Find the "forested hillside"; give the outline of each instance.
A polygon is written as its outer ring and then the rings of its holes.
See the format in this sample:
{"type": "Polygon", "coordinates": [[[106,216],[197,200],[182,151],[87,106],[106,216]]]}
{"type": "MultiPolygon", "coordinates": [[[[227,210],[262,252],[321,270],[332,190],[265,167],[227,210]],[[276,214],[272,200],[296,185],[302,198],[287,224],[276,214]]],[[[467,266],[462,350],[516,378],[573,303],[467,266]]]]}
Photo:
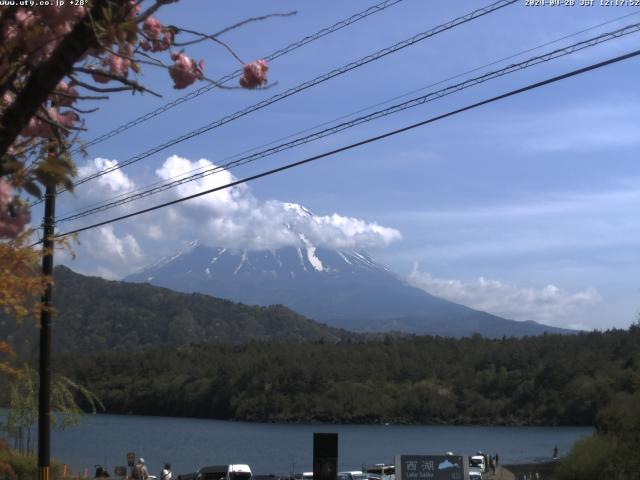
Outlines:
{"type": "Polygon", "coordinates": [[[520,339],[488,340],[478,336],[460,340],[434,337],[391,339],[378,343],[300,344],[280,345],[257,343],[239,346],[213,344],[174,348],[152,348],[126,355],[109,352],[79,359],[76,355],[58,355],[55,370],[71,377],[93,390],[103,401],[110,413],[127,413],[208,417],[224,419],[295,422],[376,422],[476,424],[594,425],[599,411],[620,395],[631,394],[640,389],[640,329],[633,327],[628,331],[596,332],[571,336],[550,335],[520,339]]]}
{"type": "MultiPolygon", "coordinates": [[[[283,306],[262,307],[245,305],[200,294],[185,294],[146,284],[136,284],[112,281],[80,275],[64,267],[57,267],[55,271],[53,344],[56,351],[91,353],[104,350],[133,350],[152,345],[187,345],[198,342],[215,341],[230,343],[240,343],[252,340],[268,340],[278,342],[317,341],[321,339],[331,342],[344,338],[354,338],[355,334],[327,326],[306,318],[283,306]]],[[[20,327],[0,314],[0,338],[8,338],[20,354],[29,355],[37,351],[38,341],[38,330],[32,322],[25,321],[20,327]]]]}

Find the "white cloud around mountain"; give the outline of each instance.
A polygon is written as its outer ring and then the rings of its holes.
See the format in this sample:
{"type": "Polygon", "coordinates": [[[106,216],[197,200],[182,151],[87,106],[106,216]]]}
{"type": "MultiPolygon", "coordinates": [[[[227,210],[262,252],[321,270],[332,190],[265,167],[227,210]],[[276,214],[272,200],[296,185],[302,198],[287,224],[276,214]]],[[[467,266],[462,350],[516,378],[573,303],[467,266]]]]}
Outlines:
{"type": "MultiPolygon", "coordinates": [[[[88,183],[88,187],[84,188],[83,194],[86,195],[96,196],[101,194],[105,195],[109,193],[114,194],[120,193],[131,190],[135,187],[133,180],[128,177],[122,170],[118,169],[97,178],[88,183]]],[[[113,160],[97,157],[78,168],[78,178],[85,178],[95,173],[115,166],[118,164],[117,160],[113,160]]],[[[98,197],[101,201],[104,197],[98,197]]]]}
{"type": "MultiPolygon", "coordinates": [[[[347,250],[367,249],[385,246],[402,237],[398,230],[361,219],[335,213],[328,215],[313,215],[301,206],[276,200],[263,200],[256,198],[247,184],[241,184],[121,222],[81,233],[81,245],[77,249],[79,259],[86,258],[85,264],[92,263],[99,266],[91,269],[79,268],[86,273],[93,273],[114,278],[121,276],[183,246],[196,238],[204,245],[232,248],[275,249],[289,245],[299,245],[301,236],[315,246],[347,250]]],[[[131,191],[137,184],[122,170],[116,170],[80,187],[74,203],[70,197],[61,196],[61,215],[70,210],[131,191]]],[[[93,221],[105,219],[136,210],[144,206],[153,205],[229,184],[237,179],[229,171],[220,171],[151,197],[142,202],[131,203],[99,215],[87,217],[93,221]]],[[[174,155],[167,159],[155,172],[156,180],[165,181],[195,170],[216,168],[211,162],[205,159],[194,161],[174,155]]],[[[116,164],[115,160],[97,158],[80,167],[79,174],[83,177],[116,164]]],[[[88,224],[85,219],[68,225],[73,228],[88,224]]]]}
{"type": "Polygon", "coordinates": [[[601,301],[601,297],[596,289],[590,287],[576,292],[567,292],[552,284],[540,288],[524,287],[482,277],[469,281],[436,278],[427,272],[422,272],[416,264],[408,280],[411,284],[436,296],[504,317],[519,320],[534,320],[542,323],[556,325],[577,325],[576,320],[580,318],[580,314],[601,301]]]}

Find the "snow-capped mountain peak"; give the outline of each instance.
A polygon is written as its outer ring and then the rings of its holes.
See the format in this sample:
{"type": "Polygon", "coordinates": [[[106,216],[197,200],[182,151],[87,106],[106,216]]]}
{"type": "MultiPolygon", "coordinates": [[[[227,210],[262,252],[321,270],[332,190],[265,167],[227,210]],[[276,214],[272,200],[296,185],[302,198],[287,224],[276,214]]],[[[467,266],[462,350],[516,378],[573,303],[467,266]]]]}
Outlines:
{"type": "Polygon", "coordinates": [[[289,210],[294,212],[303,217],[312,216],[313,216],[313,213],[300,204],[294,203],[283,202],[282,204],[285,209],[285,210],[289,210]]]}
{"type": "Polygon", "coordinates": [[[266,305],[283,304],[313,319],[333,325],[354,330],[392,330],[455,336],[468,335],[478,332],[491,336],[540,333],[551,328],[538,325],[527,330],[517,322],[507,320],[435,297],[408,284],[364,252],[358,251],[335,250],[313,245],[304,235],[299,235],[299,244],[272,250],[256,250],[208,247],[195,242],[189,248],[155,263],[143,271],[128,277],[127,281],[146,282],[184,292],[198,292],[248,304],[266,305]]]}

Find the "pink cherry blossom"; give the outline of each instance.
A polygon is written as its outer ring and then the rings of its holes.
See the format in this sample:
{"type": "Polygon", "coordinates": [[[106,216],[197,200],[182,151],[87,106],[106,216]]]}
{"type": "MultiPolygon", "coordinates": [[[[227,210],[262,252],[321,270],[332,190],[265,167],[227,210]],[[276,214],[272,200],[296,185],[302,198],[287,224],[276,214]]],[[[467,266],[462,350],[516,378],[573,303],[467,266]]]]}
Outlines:
{"type": "Polygon", "coordinates": [[[169,49],[174,39],[174,32],[170,29],[163,27],[159,20],[156,18],[151,16],[144,21],[143,28],[143,32],[152,40],[143,40],[140,44],[141,48],[146,51],[150,50],[154,52],[164,51],[169,49]]]}
{"type": "Polygon", "coordinates": [[[174,39],[174,32],[168,29],[164,29],[162,39],[155,40],[153,43],[153,47],[152,51],[156,52],[168,50],[173,43],[174,39]]]}
{"type": "Polygon", "coordinates": [[[198,79],[201,79],[203,75],[202,70],[204,63],[202,61],[198,64],[192,59],[182,53],[173,53],[172,58],[175,63],[169,70],[170,75],[174,82],[174,88],[179,89],[185,88],[193,83],[198,79]]]}
{"type": "Polygon", "coordinates": [[[141,10],[141,5],[139,5],[138,0],[129,0],[127,8],[129,9],[128,11],[128,15],[129,17],[133,17],[139,14],[141,10]]]}
{"type": "Polygon", "coordinates": [[[52,28],[62,24],[72,24],[83,18],[86,13],[86,8],[83,6],[76,6],[72,5],[56,6],[50,5],[48,6],[41,6],[38,11],[40,17],[45,24],[52,28]]]}
{"type": "Polygon", "coordinates": [[[0,237],[14,238],[21,232],[22,232],[31,219],[30,212],[25,208],[19,208],[18,210],[12,213],[10,209],[6,215],[0,214],[0,237]]]}
{"type": "Polygon", "coordinates": [[[7,91],[0,98],[0,106],[5,107],[10,105],[14,100],[13,94],[12,93],[7,91]]]}
{"type": "Polygon", "coordinates": [[[9,183],[4,180],[0,179],[0,210],[4,210],[5,207],[11,202],[13,195],[13,189],[9,183]]]}
{"type": "Polygon", "coordinates": [[[162,25],[158,19],[150,15],[145,21],[143,25],[143,32],[153,39],[159,38],[162,32],[162,25]]]}
{"type": "Polygon", "coordinates": [[[29,10],[24,9],[20,8],[15,14],[15,18],[17,25],[21,28],[25,30],[30,28],[36,22],[36,18],[33,13],[29,10]]]}
{"type": "Polygon", "coordinates": [[[13,195],[13,189],[10,184],[0,178],[0,238],[14,238],[23,230],[25,226],[30,220],[30,212],[24,208],[21,208],[16,202],[13,195]]]}
{"type": "Polygon", "coordinates": [[[22,130],[21,135],[29,137],[33,137],[50,138],[53,136],[53,132],[51,126],[47,123],[34,116],[29,121],[26,127],[22,130]]]}
{"type": "Polygon", "coordinates": [[[1,39],[3,43],[8,44],[13,41],[17,39],[19,34],[19,30],[17,26],[14,22],[7,22],[2,25],[1,39]]]}
{"type": "Polygon", "coordinates": [[[60,81],[56,88],[52,97],[52,101],[56,104],[60,106],[71,106],[76,100],[77,95],[78,97],[78,92],[76,88],[68,85],[65,81],[60,81]]]}
{"type": "Polygon", "coordinates": [[[252,89],[267,83],[266,75],[268,70],[268,63],[264,60],[258,60],[244,65],[243,70],[243,74],[239,82],[242,87],[252,89]]]}
{"type": "Polygon", "coordinates": [[[78,115],[72,111],[67,111],[61,114],[57,114],[55,120],[60,124],[70,129],[74,127],[76,123],[79,119],[78,115]]]}
{"type": "Polygon", "coordinates": [[[118,55],[113,54],[109,54],[107,58],[106,63],[109,68],[109,70],[112,74],[124,77],[128,76],[127,75],[130,64],[129,60],[118,55]]]}
{"type": "MultiPolygon", "coordinates": [[[[53,129],[51,124],[35,116],[29,120],[27,125],[20,134],[28,137],[53,138],[53,129]]],[[[49,120],[69,129],[75,126],[75,124],[79,119],[78,115],[74,112],[70,111],[61,114],[57,108],[53,107],[47,109],[45,117],[49,120]]],[[[68,131],[60,131],[64,134],[68,134],[68,131]]]]}

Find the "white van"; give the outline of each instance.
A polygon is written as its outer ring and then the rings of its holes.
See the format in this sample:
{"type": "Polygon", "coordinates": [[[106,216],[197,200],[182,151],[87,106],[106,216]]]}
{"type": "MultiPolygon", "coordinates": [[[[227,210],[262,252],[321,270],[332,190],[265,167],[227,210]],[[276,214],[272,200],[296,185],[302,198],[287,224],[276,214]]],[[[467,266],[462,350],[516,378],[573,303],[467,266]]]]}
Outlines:
{"type": "Polygon", "coordinates": [[[486,473],[487,469],[486,468],[485,457],[482,455],[477,455],[475,456],[471,456],[469,459],[469,467],[472,468],[476,468],[482,472],[480,473],[486,473]]]}
{"type": "Polygon", "coordinates": [[[369,479],[380,480],[395,480],[395,465],[376,464],[372,466],[363,467],[363,473],[365,473],[369,479]]]}
{"type": "Polygon", "coordinates": [[[252,480],[252,473],[250,467],[245,464],[232,464],[228,465],[207,466],[200,468],[196,473],[195,480],[252,480]]]}

